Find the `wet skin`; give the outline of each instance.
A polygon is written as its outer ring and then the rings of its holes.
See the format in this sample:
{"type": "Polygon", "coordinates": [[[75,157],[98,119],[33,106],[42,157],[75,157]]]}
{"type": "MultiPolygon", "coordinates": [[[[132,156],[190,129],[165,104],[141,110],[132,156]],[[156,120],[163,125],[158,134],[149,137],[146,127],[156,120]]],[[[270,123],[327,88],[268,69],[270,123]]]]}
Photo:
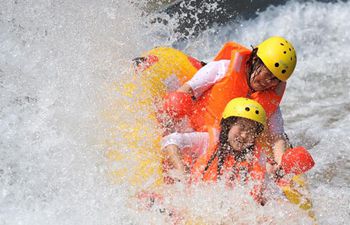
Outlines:
{"type": "Polygon", "coordinates": [[[254,71],[253,72],[249,82],[251,87],[254,91],[260,91],[267,90],[271,88],[275,88],[281,81],[276,77],[272,74],[266,66],[262,64],[260,67],[259,67],[254,71]]]}
{"type": "Polygon", "coordinates": [[[239,152],[245,149],[250,146],[254,145],[255,140],[257,136],[257,124],[256,122],[249,119],[242,118],[238,118],[234,124],[231,127],[228,134],[228,141],[230,145],[235,151],[239,151],[239,152]]]}

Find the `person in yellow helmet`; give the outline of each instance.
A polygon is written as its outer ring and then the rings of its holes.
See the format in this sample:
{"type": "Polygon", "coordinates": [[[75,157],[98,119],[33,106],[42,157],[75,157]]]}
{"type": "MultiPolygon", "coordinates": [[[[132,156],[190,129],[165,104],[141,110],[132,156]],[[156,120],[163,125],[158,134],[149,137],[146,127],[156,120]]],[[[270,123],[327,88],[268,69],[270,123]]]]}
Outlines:
{"type": "Polygon", "coordinates": [[[228,103],[223,113],[219,129],[215,127],[209,128],[207,132],[202,132],[174,133],[167,135],[162,138],[161,145],[165,158],[170,159],[170,163],[177,169],[184,173],[186,169],[184,167],[189,165],[184,165],[181,154],[184,149],[191,149],[189,152],[194,159],[205,154],[210,146],[210,138],[213,138],[215,144],[219,140],[221,144],[221,147],[232,148],[232,153],[238,156],[255,145],[255,140],[262,132],[266,124],[266,114],[264,109],[260,104],[253,100],[246,98],[235,98],[228,103]]]}
{"type": "Polygon", "coordinates": [[[226,104],[232,99],[238,97],[245,97],[253,99],[260,103],[266,111],[267,117],[267,142],[273,150],[273,155],[274,159],[277,163],[273,169],[277,168],[281,161],[281,158],[284,152],[289,146],[288,140],[284,132],[282,115],[279,106],[286,87],[286,82],[292,74],[296,65],[297,59],[295,50],[292,44],[284,38],[275,36],[267,39],[257,46],[250,50],[236,43],[232,42],[226,43],[214,59],[214,61],[201,68],[192,78],[177,90],[177,92],[184,92],[190,95],[194,99],[192,107],[188,116],[190,122],[190,126],[196,131],[205,131],[205,127],[218,125],[222,113],[226,104]]]}
{"type": "MultiPolygon", "coordinates": [[[[229,178],[230,181],[247,181],[250,173],[254,171],[254,179],[258,177],[261,182],[263,181],[265,165],[259,162],[261,156],[261,152],[256,145],[256,140],[263,131],[266,124],[266,116],[264,108],[256,101],[246,98],[235,98],[228,103],[223,113],[219,129],[213,128],[205,132],[174,133],[164,137],[162,141],[162,146],[164,157],[167,161],[169,166],[168,175],[174,179],[183,180],[187,176],[184,174],[192,174],[194,180],[202,179],[205,181],[212,180],[216,180],[228,172],[230,173],[229,178]],[[191,155],[192,160],[187,161],[183,154],[187,150],[191,155]],[[243,175],[242,172],[243,166],[247,174],[243,175]]],[[[261,203],[261,193],[254,193],[253,197],[261,203]]],[[[261,191],[261,186],[258,190],[261,191]]]]}

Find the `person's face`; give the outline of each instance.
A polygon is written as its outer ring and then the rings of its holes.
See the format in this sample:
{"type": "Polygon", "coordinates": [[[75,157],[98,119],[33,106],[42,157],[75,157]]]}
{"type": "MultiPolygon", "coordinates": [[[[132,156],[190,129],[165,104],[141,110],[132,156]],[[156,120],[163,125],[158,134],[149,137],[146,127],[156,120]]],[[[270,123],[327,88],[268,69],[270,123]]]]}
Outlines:
{"type": "Polygon", "coordinates": [[[271,73],[267,67],[263,64],[262,64],[255,70],[254,70],[250,79],[250,86],[256,91],[261,91],[276,87],[281,81],[271,73]]]}
{"type": "Polygon", "coordinates": [[[255,140],[257,136],[257,124],[256,122],[249,119],[241,118],[237,118],[236,122],[232,125],[229,131],[228,136],[228,141],[231,147],[236,151],[241,151],[254,144],[255,140]]]}

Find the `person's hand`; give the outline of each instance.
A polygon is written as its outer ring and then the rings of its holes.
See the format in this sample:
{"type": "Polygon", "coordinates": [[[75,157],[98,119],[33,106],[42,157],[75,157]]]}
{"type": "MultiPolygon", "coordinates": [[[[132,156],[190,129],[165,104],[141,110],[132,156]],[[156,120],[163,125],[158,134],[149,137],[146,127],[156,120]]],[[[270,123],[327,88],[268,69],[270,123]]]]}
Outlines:
{"type": "Polygon", "coordinates": [[[156,117],[158,122],[161,128],[165,130],[166,131],[164,135],[174,132],[174,128],[176,124],[178,121],[173,118],[167,113],[162,109],[161,109],[157,111],[156,117]]]}
{"type": "Polygon", "coordinates": [[[267,163],[266,165],[266,169],[267,173],[271,175],[275,175],[276,173],[280,168],[280,166],[276,163],[271,163],[273,164],[267,163]]]}
{"type": "Polygon", "coordinates": [[[308,151],[304,147],[301,146],[289,149],[283,154],[282,159],[280,164],[278,164],[271,159],[266,166],[267,172],[273,176],[277,181],[283,178],[283,179],[287,180],[295,175],[298,175],[306,172],[313,167],[315,163],[312,157],[308,151]]]}
{"type": "Polygon", "coordinates": [[[172,144],[165,147],[162,151],[165,165],[164,172],[166,176],[167,179],[169,179],[169,183],[182,182],[186,182],[188,179],[186,175],[186,165],[183,163],[182,156],[180,149],[177,145],[172,144]]]}
{"type": "Polygon", "coordinates": [[[172,169],[168,171],[167,175],[172,179],[173,179],[174,182],[178,182],[185,183],[187,179],[187,177],[185,173],[179,170],[175,169],[172,169]]]}

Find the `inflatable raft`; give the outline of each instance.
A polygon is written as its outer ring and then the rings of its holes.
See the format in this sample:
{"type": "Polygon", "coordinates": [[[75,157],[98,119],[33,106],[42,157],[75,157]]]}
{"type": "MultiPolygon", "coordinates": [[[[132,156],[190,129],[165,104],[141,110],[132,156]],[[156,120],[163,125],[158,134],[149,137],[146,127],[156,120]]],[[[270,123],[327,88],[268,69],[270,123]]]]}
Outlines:
{"type": "Polygon", "coordinates": [[[107,156],[113,162],[111,175],[113,182],[127,182],[137,189],[150,189],[161,186],[163,182],[159,143],[162,131],[159,128],[155,113],[156,109],[156,105],[167,92],[174,91],[181,85],[193,76],[202,65],[200,61],[188,56],[182,52],[173,48],[165,47],[158,47],[147,52],[139,57],[134,59],[134,65],[130,74],[132,74],[122,85],[116,84],[118,99],[113,102],[114,113],[105,115],[109,121],[116,123],[116,128],[112,132],[113,136],[107,156]]]}
{"type": "MultiPolygon", "coordinates": [[[[108,152],[107,156],[110,160],[118,165],[112,172],[111,176],[114,182],[127,182],[138,190],[151,190],[163,185],[162,166],[160,155],[160,144],[161,132],[157,125],[157,120],[155,115],[157,104],[163,97],[166,93],[174,91],[193,76],[205,63],[191,57],[176,49],[167,47],[157,47],[134,59],[134,73],[130,82],[125,82],[118,92],[132,100],[133,107],[127,107],[127,113],[138,113],[142,110],[142,118],[132,124],[128,123],[119,123],[117,128],[123,136],[122,142],[124,150],[118,149],[114,143],[113,148],[108,152]],[[122,167],[120,165],[129,165],[128,168],[122,167]],[[145,121],[149,123],[145,125],[145,121]]],[[[307,181],[303,175],[299,175],[294,177],[290,185],[281,186],[283,193],[290,202],[297,205],[303,210],[312,218],[314,218],[314,214],[312,210],[312,203],[308,188],[307,181]]]]}

